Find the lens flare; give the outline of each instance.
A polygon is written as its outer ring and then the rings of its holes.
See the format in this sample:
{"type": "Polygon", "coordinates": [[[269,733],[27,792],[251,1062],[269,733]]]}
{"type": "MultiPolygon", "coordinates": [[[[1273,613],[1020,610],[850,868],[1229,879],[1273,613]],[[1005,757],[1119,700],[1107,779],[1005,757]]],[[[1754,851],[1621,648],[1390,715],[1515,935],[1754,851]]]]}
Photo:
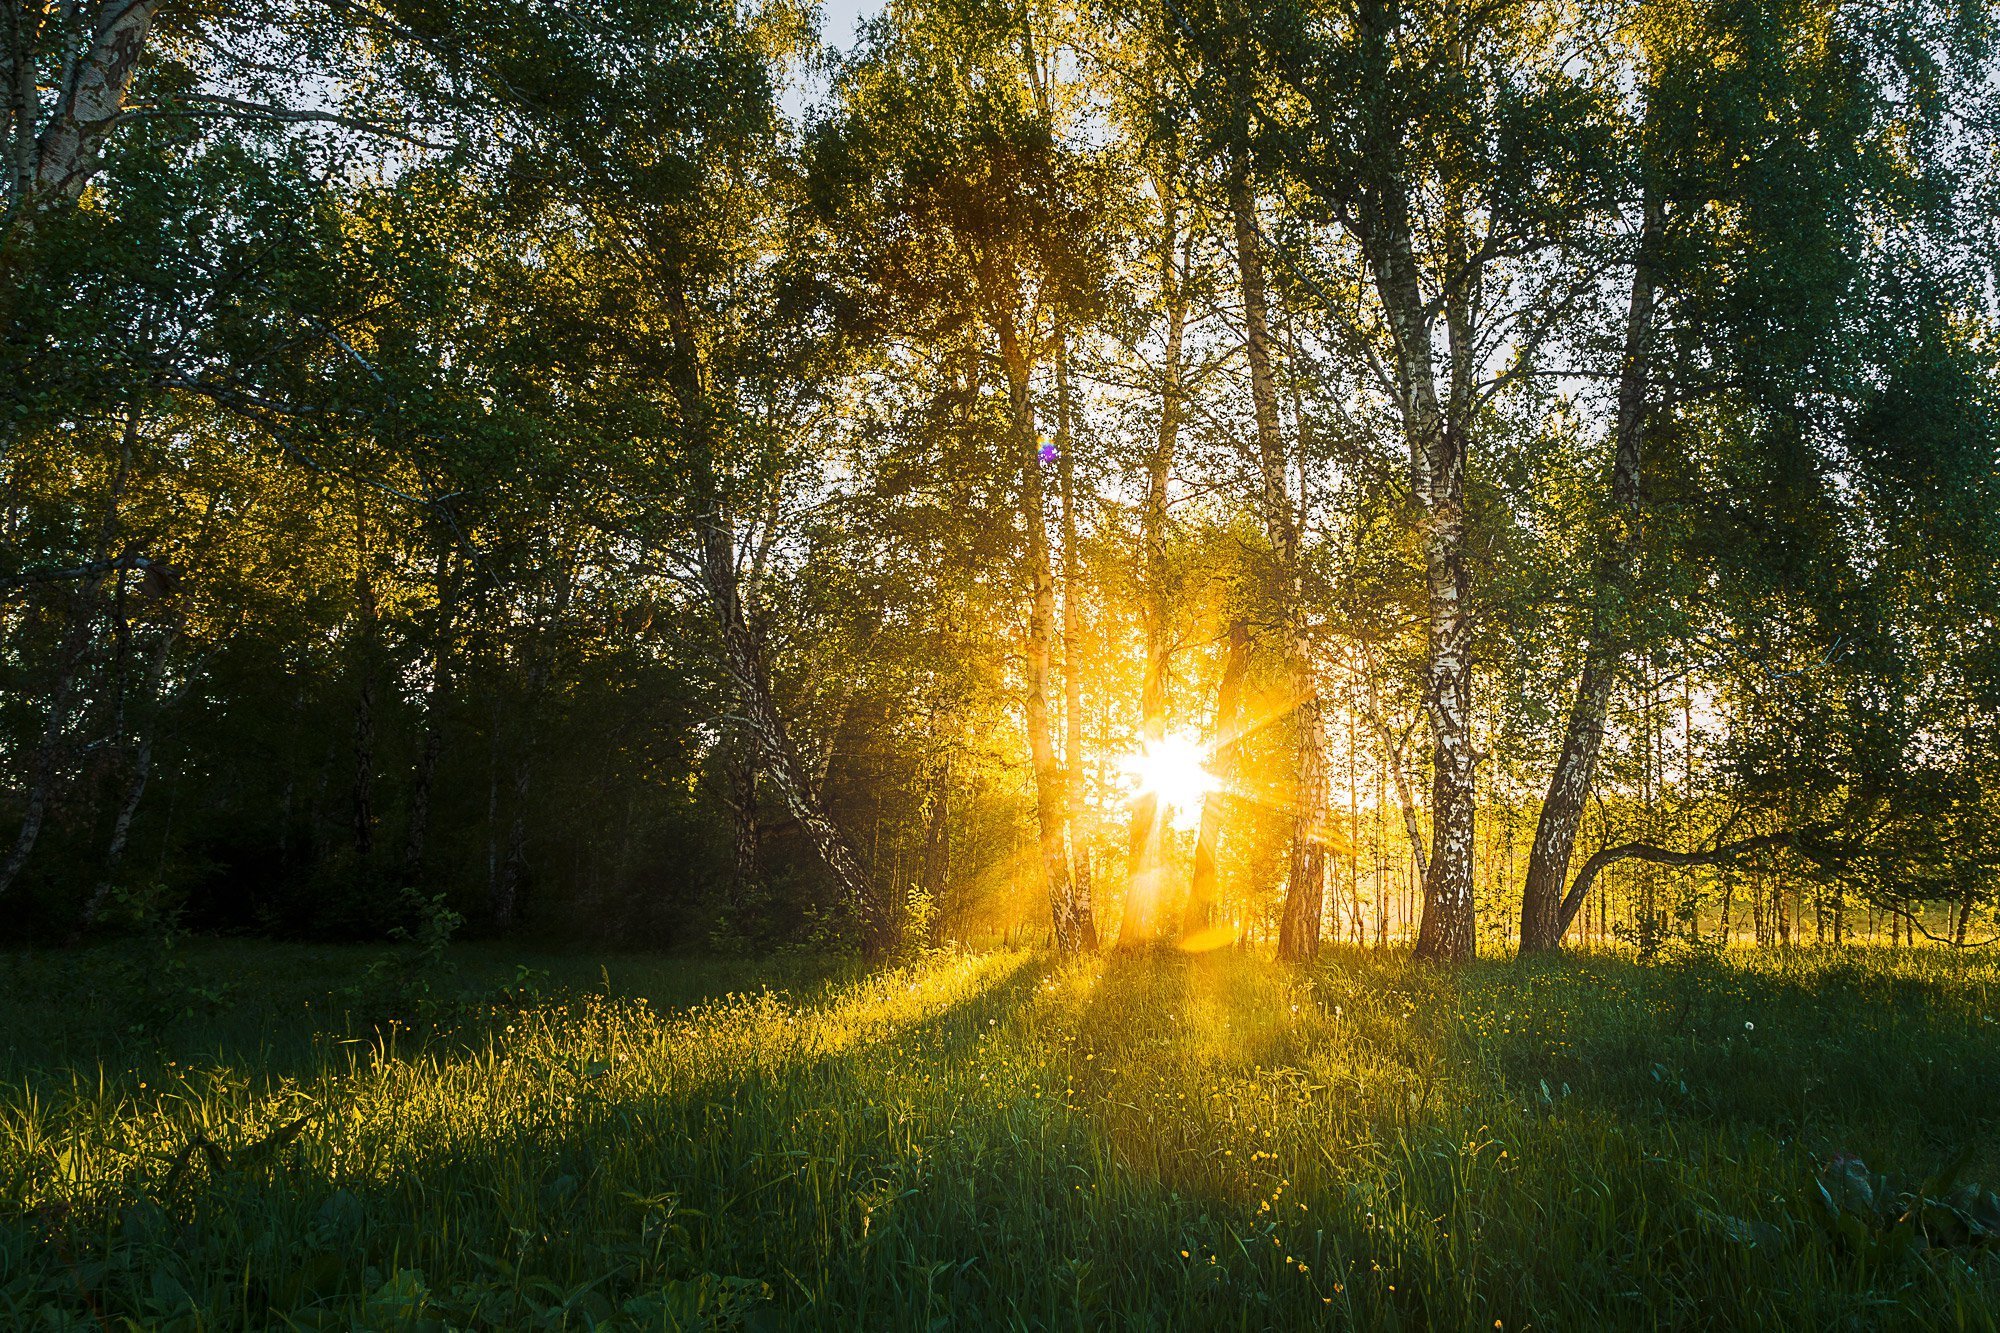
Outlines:
{"type": "Polygon", "coordinates": [[[1135,783],[1135,795],[1152,795],[1170,810],[1176,826],[1187,827],[1197,817],[1203,797],[1217,785],[1217,780],[1204,766],[1205,754],[1199,742],[1184,734],[1170,734],[1121,760],[1119,766],[1135,783]]]}

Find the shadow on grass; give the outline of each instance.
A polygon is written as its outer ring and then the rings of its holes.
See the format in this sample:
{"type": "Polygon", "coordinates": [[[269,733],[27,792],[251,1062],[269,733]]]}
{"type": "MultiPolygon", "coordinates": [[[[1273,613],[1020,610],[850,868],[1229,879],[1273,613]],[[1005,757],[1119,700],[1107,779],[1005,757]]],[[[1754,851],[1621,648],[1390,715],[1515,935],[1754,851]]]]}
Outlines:
{"type": "MultiPolygon", "coordinates": [[[[22,1316],[39,1301],[85,1321],[111,1313],[149,1321],[188,1317],[261,1325],[279,1316],[311,1327],[317,1310],[342,1329],[368,1310],[387,1322],[437,1308],[476,1325],[609,1317],[634,1300],[640,1326],[676,1326],[678,1302],[704,1327],[714,1301],[756,1304],[783,1265],[757,1264],[756,1255],[808,1213],[760,1207],[759,1199],[800,1189],[836,1206],[812,1213],[831,1233],[794,1236],[779,1252],[810,1253],[838,1233],[866,1236],[869,1211],[898,1192],[880,1165],[894,1158],[898,1108],[836,1100],[896,1052],[959,1044],[1020,1005],[1036,974],[1023,955],[960,963],[964,983],[935,1003],[918,980],[901,993],[885,979],[822,985],[810,1000],[790,1005],[770,995],[727,998],[664,1015],[593,997],[585,1012],[541,1011],[542,1034],[581,1035],[574,1049],[547,1048],[541,1060],[455,1032],[342,1076],[348,1084],[401,1079],[369,1098],[326,1095],[295,1142],[267,1154],[238,1144],[215,1155],[159,1152],[120,1179],[80,1182],[75,1197],[0,1222],[0,1311],[22,1316]],[[592,1030],[623,1033],[632,1066],[590,1059],[592,1030]],[[813,1129],[838,1132],[841,1151],[801,1156],[797,1143],[813,1129]],[[755,1278],[716,1269],[727,1255],[746,1255],[755,1278]],[[449,1291],[422,1289],[424,1271],[458,1275],[449,1291]],[[451,1105],[423,1104],[441,1086],[451,1105]]],[[[163,1149],[198,1132],[222,1135],[224,1107],[181,1107],[163,1149]]],[[[19,1198],[26,1183],[18,1169],[7,1195],[19,1198]]]]}
{"type": "Polygon", "coordinates": [[[1904,1169],[1933,1169],[1965,1147],[1980,1148],[1989,1167],[1995,1164],[1992,1132],[2000,1123],[2000,1036],[1984,979],[1938,971],[1936,960],[1801,952],[1749,959],[1699,955],[1651,965],[1604,954],[1479,964],[1458,980],[1451,1046],[1461,1063],[1494,1069],[1512,1095],[1538,1102],[1553,1096],[1626,1120],[1669,1119],[1761,1132],[1830,1154],[1866,1140],[1904,1169]]]}
{"type": "MultiPolygon", "coordinates": [[[[1811,1189],[1801,1125],[1831,1144],[1935,1166],[1933,1145],[1993,1123],[1973,1084],[1996,1060],[1978,976],[1899,974],[1879,960],[1695,961],[1652,969],[1601,955],[1441,972],[1394,959],[1339,955],[1303,976],[1234,954],[1118,956],[1065,966],[1015,953],[821,985],[799,1000],[751,996],[661,1013],[603,995],[512,1015],[518,1029],[458,1030],[326,1082],[321,1113],[290,1147],[263,1160],[194,1165],[159,1203],[165,1163],[139,1156],[100,1188],[99,1205],[0,1222],[0,1315],[53,1306],[64,1317],[298,1326],[389,1327],[428,1317],[459,1327],[725,1325],[1103,1327],[1597,1327],[1686,1323],[1823,1327],[1940,1312],[1983,1279],[1855,1270],[1803,1221],[1774,1249],[1739,1239],[1785,1221],[1772,1202],[1811,1189]],[[1901,1084],[1846,1087],[1895,1045],[1901,1084]]],[[[168,1107],[82,1128],[109,1138],[145,1133],[172,1150],[195,1124],[256,1108],[255,1096],[168,1107]]],[[[0,1198],[28,1192],[6,1167],[57,1148],[16,1141],[0,1157],[0,1198]]]]}

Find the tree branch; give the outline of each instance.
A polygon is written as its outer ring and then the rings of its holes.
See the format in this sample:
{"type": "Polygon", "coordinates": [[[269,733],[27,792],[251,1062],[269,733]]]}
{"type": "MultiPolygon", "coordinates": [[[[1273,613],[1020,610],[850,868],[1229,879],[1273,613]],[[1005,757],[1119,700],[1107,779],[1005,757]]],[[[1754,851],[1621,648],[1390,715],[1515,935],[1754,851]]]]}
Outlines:
{"type": "Polygon", "coordinates": [[[135,106],[120,112],[120,119],[175,117],[248,118],[290,123],[324,123],[337,125],[374,136],[394,139],[431,150],[444,150],[448,145],[423,138],[409,131],[361,118],[324,110],[296,109],[208,94],[182,94],[167,102],[135,106]]]}
{"type": "Polygon", "coordinates": [[[1675,867],[1733,864],[1744,856],[1758,851],[1789,847],[1808,834],[1824,830],[1819,826],[1756,835],[1700,851],[1682,852],[1639,841],[1628,842],[1600,849],[1586,861],[1561,903],[1557,938],[1566,933],[1580,909],[1592,884],[1600,872],[1613,863],[1624,860],[1639,860],[1675,867]]]}

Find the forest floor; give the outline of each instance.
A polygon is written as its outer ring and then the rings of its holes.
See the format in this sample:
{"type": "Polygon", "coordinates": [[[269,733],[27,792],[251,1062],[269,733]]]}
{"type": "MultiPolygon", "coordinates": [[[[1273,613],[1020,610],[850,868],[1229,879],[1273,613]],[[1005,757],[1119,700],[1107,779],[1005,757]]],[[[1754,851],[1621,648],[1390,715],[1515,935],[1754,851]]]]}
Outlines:
{"type": "Polygon", "coordinates": [[[203,943],[0,958],[0,1326],[30,1328],[1477,1328],[1994,1326],[1999,1322],[2000,1046],[2000,962],[1931,951],[1736,953],[1649,965],[1603,954],[1439,972],[1341,952],[1304,977],[1234,951],[1059,964],[1018,951],[937,960],[874,976],[809,962],[772,966],[623,955],[529,961],[489,946],[371,965],[372,951],[203,943]]]}

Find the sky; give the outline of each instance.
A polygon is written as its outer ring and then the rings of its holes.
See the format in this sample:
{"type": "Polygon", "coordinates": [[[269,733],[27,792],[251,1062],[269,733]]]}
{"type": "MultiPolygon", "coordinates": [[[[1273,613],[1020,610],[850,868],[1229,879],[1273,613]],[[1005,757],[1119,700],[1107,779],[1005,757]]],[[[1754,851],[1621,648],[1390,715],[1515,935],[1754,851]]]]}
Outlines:
{"type": "MultiPolygon", "coordinates": [[[[821,0],[821,34],[824,41],[844,55],[851,53],[856,43],[859,27],[864,20],[877,14],[883,8],[883,0],[821,0]]],[[[780,102],[786,114],[795,122],[802,122],[810,106],[823,100],[827,92],[825,80],[795,71],[791,82],[784,88],[780,102]]]]}
{"type": "Polygon", "coordinates": [[[822,36],[827,43],[846,53],[852,49],[860,22],[878,12],[882,6],[879,0],[822,0],[822,36]]]}

